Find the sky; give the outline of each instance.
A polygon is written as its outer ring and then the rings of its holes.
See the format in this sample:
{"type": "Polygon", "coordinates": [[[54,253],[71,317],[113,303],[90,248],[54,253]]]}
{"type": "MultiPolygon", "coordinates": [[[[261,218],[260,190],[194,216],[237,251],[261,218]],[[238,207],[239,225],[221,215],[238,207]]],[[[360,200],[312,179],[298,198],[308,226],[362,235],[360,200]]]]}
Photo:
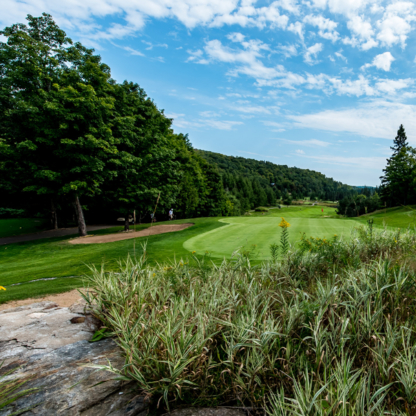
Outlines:
{"type": "Polygon", "coordinates": [[[113,78],[120,82],[125,80],[137,82],[173,122],[175,133],[187,133],[194,148],[314,170],[347,184],[377,186],[399,126],[404,124],[410,145],[416,146],[416,1],[372,0],[280,0],[274,1],[226,0],[1,0],[0,27],[24,22],[26,15],[40,16],[42,12],[50,13],[59,25],[72,39],[94,49],[111,68],[113,78]]]}

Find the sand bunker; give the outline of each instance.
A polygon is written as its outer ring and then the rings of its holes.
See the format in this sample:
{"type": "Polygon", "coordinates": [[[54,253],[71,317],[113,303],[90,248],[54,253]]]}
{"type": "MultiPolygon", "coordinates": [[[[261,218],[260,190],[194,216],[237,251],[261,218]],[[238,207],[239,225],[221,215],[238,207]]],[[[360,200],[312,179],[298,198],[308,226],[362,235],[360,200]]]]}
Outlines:
{"type": "Polygon", "coordinates": [[[74,244],[87,244],[106,243],[119,241],[129,239],[172,232],[179,231],[183,230],[193,225],[193,223],[186,223],[182,224],[162,225],[157,225],[135,232],[110,234],[101,236],[82,237],[71,240],[69,240],[69,243],[74,244]]]}
{"type": "Polygon", "coordinates": [[[11,308],[27,305],[34,303],[46,301],[50,301],[55,303],[62,307],[67,307],[71,306],[75,303],[81,301],[81,296],[77,289],[62,293],[59,294],[47,295],[35,298],[31,298],[22,300],[10,301],[0,305],[0,311],[11,308]]]}

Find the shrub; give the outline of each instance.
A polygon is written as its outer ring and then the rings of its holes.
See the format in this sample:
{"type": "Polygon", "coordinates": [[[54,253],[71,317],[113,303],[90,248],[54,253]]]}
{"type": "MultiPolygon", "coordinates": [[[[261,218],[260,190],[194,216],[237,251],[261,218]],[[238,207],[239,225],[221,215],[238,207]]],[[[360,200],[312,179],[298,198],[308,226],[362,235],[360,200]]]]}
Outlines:
{"type": "Polygon", "coordinates": [[[255,212],[268,212],[269,210],[268,208],[262,207],[257,207],[256,209],[255,207],[255,212]]]}
{"type": "Polygon", "coordinates": [[[3,208],[0,207],[0,218],[17,218],[24,217],[25,215],[25,210],[23,209],[3,208]]]}
{"type": "Polygon", "coordinates": [[[137,262],[128,259],[117,272],[93,269],[86,281],[95,294],[87,300],[93,305],[95,313],[110,330],[124,352],[127,364],[120,371],[108,366],[99,367],[117,373],[121,378],[137,381],[139,388],[167,407],[179,402],[195,405],[235,404],[265,409],[270,416],[291,415],[388,415],[411,414],[416,405],[416,287],[415,272],[404,260],[416,248],[416,235],[410,231],[400,232],[378,231],[362,228],[355,230],[351,240],[343,241],[335,236],[328,240],[303,238],[300,249],[289,251],[281,261],[252,266],[248,257],[238,255],[232,260],[225,260],[218,266],[209,264],[207,258],[192,257],[189,261],[178,261],[153,267],[145,263],[145,256],[137,262]]]}

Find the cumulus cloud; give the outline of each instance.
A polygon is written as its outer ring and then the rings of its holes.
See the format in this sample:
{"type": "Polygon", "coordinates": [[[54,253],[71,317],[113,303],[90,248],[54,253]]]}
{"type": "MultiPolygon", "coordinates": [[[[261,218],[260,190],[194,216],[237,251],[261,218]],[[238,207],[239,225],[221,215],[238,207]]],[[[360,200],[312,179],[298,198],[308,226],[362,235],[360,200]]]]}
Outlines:
{"type": "Polygon", "coordinates": [[[323,47],[322,43],[317,43],[307,48],[304,54],[304,61],[309,64],[313,64],[316,63],[316,59],[319,52],[323,51],[323,47]]]}
{"type": "Polygon", "coordinates": [[[335,30],[338,24],[338,23],[331,20],[320,15],[307,15],[303,20],[304,23],[317,27],[319,30],[317,34],[323,38],[330,40],[334,43],[339,37],[339,33],[335,30]]]}
{"type": "Polygon", "coordinates": [[[362,69],[366,69],[373,66],[379,69],[381,69],[385,71],[390,71],[391,65],[392,63],[395,59],[390,52],[385,52],[385,53],[377,55],[373,60],[371,64],[365,64],[362,68],[362,69]]]}

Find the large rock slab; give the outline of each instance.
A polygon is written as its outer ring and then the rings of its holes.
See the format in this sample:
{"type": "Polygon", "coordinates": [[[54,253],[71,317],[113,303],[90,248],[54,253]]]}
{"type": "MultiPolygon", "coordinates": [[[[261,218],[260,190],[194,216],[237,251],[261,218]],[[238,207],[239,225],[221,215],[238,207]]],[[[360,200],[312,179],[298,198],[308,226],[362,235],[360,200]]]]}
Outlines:
{"type": "Polygon", "coordinates": [[[24,385],[24,389],[37,388],[37,392],[21,398],[8,408],[0,410],[0,416],[8,416],[14,412],[30,408],[24,415],[54,415],[113,416],[146,414],[147,404],[143,397],[138,395],[137,388],[133,383],[128,383],[117,380],[111,373],[86,367],[90,364],[108,364],[108,360],[115,367],[121,368],[124,363],[120,350],[111,338],[94,343],[88,342],[100,324],[85,309],[85,305],[79,304],[69,308],[62,308],[49,301],[0,311],[0,358],[6,360],[0,372],[16,369],[11,377],[28,380],[24,385]]]}

